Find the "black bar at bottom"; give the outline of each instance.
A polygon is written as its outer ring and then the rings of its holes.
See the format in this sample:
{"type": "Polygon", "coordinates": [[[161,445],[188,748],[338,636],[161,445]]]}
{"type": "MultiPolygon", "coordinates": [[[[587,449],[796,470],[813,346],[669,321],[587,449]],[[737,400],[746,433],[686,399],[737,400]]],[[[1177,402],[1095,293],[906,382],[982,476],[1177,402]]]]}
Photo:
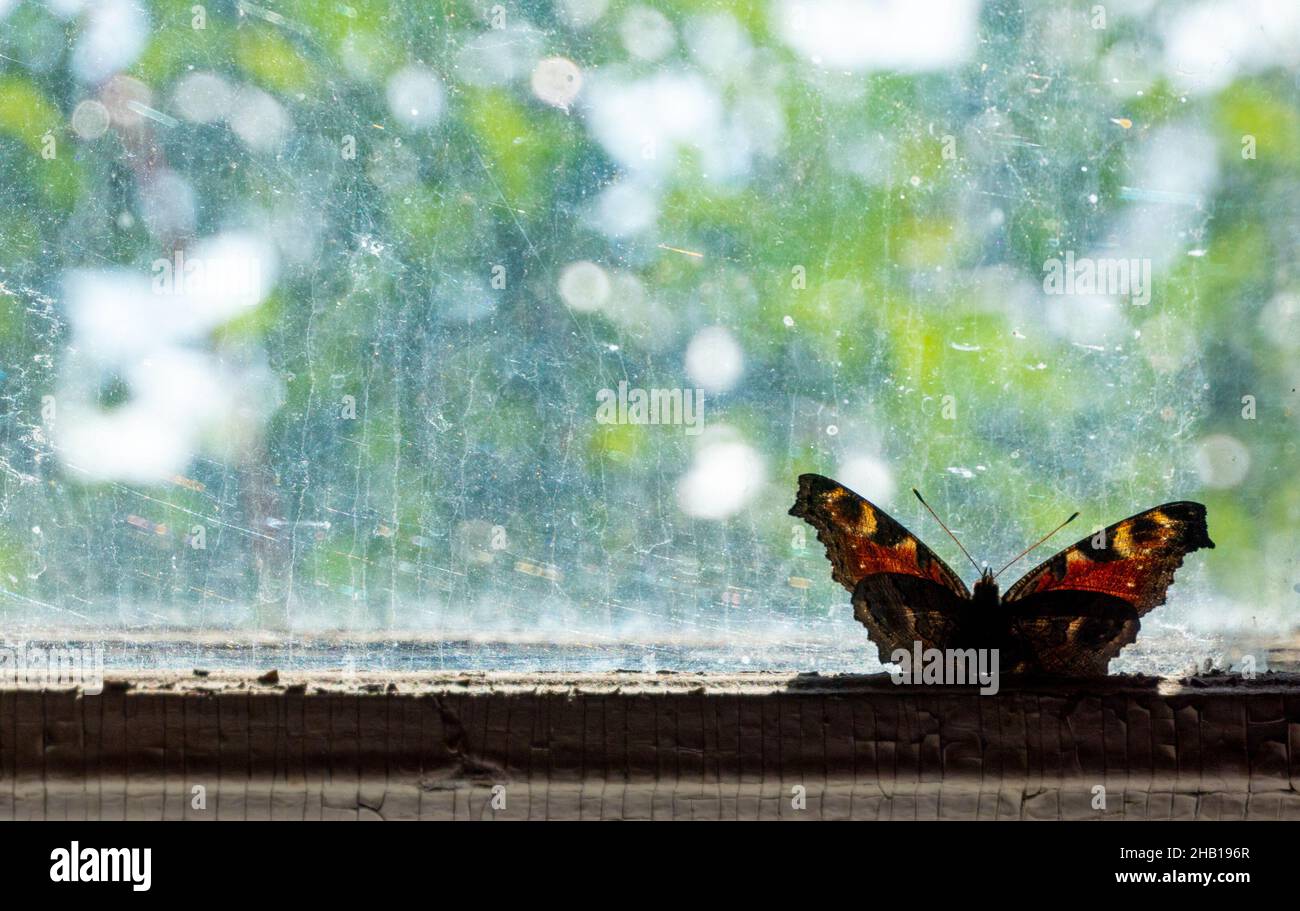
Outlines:
{"type": "Polygon", "coordinates": [[[187,826],[141,822],[45,822],[0,824],[1,868],[10,887],[132,898],[143,894],[209,900],[280,898],[440,903],[467,889],[490,901],[504,897],[582,904],[651,900],[661,904],[700,901],[715,892],[731,905],[747,894],[766,902],[787,891],[793,900],[826,899],[828,890],[867,901],[1003,896],[1076,897],[1103,894],[1205,896],[1228,900],[1255,886],[1289,886],[1296,872],[1293,840],[1300,830],[1285,822],[1166,823],[1006,822],[827,823],[801,826],[754,823],[668,824],[490,823],[366,826],[319,823],[219,823],[187,826]],[[117,882],[68,881],[74,843],[81,873],[119,876],[117,882]],[[146,891],[143,854],[102,849],[149,849],[146,891]]]}

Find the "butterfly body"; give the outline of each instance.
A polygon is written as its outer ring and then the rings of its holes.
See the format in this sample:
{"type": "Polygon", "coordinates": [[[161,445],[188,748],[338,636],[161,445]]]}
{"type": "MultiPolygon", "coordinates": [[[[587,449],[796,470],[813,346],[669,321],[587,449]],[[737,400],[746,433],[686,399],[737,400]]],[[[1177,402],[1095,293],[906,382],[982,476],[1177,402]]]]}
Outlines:
{"type": "Polygon", "coordinates": [[[807,473],[801,476],[798,496],[789,513],[813,524],[832,564],[832,577],[851,592],[856,618],[865,625],[884,663],[900,648],[910,651],[917,642],[925,649],[998,649],[1002,672],[1083,676],[1106,675],[1110,659],[1136,638],[1142,614],[1165,601],[1165,593],[1186,553],[1214,545],[1207,535],[1204,505],[1186,501],[1164,504],[1117,523],[1081,541],[1035,567],[999,597],[997,582],[986,568],[971,591],[941,559],[882,510],[831,479],[807,473]]]}
{"type": "Polygon", "coordinates": [[[986,569],[979,580],[973,587],[971,598],[973,606],[985,608],[995,608],[998,604],[998,586],[992,575],[991,571],[986,569]]]}

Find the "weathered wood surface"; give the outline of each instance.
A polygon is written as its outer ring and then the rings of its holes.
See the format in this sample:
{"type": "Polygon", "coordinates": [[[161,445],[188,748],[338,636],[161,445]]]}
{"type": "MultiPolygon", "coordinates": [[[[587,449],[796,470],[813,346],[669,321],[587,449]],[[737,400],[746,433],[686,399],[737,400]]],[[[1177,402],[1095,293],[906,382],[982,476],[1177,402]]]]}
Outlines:
{"type": "Polygon", "coordinates": [[[284,679],[273,687],[230,676],[185,679],[155,674],[87,696],[72,692],[0,691],[0,818],[30,819],[1063,819],[1300,819],[1300,677],[1169,679],[1114,678],[1086,683],[1019,683],[1005,679],[996,697],[953,688],[895,686],[885,677],[812,678],[775,675],[462,675],[284,679]],[[1105,788],[1105,809],[1094,808],[1097,786],[1105,788]]]}

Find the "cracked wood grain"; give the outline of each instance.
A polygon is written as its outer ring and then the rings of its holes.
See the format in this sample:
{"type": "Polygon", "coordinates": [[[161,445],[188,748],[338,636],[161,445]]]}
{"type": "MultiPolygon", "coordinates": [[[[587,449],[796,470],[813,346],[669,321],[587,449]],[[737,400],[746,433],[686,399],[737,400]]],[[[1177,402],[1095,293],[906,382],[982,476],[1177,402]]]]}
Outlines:
{"type": "Polygon", "coordinates": [[[1272,677],[1246,683],[1109,680],[1102,683],[1008,684],[996,697],[943,688],[900,688],[876,678],[718,677],[626,674],[615,676],[485,675],[395,678],[380,686],[324,681],[258,686],[250,678],[209,681],[146,679],[107,685],[102,694],[0,690],[0,819],[1006,819],[1300,819],[1300,679],[1272,677]],[[795,786],[805,789],[806,810],[791,805],[795,786]],[[1105,787],[1105,809],[1094,808],[1094,787],[1105,787]],[[492,805],[496,785],[504,786],[505,807],[492,805]]]}

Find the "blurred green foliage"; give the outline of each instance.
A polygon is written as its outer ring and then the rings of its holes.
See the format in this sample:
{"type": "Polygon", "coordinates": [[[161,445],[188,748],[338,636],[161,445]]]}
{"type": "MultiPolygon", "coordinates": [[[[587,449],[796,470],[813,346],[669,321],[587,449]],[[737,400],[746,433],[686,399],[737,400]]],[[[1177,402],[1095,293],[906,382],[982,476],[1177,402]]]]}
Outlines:
{"type": "Polygon", "coordinates": [[[865,458],[888,475],[872,494],[962,571],[955,552],[905,494],[920,486],[976,553],[993,563],[1077,508],[1091,527],[1173,498],[1205,500],[1218,550],[1183,569],[1181,592],[1203,604],[1226,598],[1278,618],[1294,609],[1300,488],[1296,481],[1300,98],[1292,72],[1242,73],[1216,92],[1186,93],[1154,65],[1142,81],[1115,87],[1106,65],[1117,53],[1157,60],[1168,3],[1092,30],[1088,4],[984,3],[973,55],[938,73],[844,72],[818,67],[786,44],[767,3],[656,3],[675,29],[676,46],[657,62],[629,59],[617,26],[632,4],[615,0],[598,20],[579,28],[548,2],[504,3],[512,41],[576,63],[585,85],[571,109],[544,103],[524,71],[485,85],[466,81],[461,50],[493,29],[491,3],[208,3],[201,31],[188,2],[149,2],[145,46],[119,77],[87,85],[71,69],[82,23],[29,0],[10,12],[0,35],[0,345],[4,425],[0,567],[5,612],[35,622],[437,628],[719,630],[724,624],[848,616],[814,540],[800,550],[787,510],[800,471],[836,472],[865,458]],[[244,225],[270,230],[283,252],[275,289],[257,308],[219,327],[206,342],[222,363],[266,362],[276,405],[251,440],[212,433],[178,481],[90,482],[65,467],[41,403],[66,379],[71,338],[62,280],[69,269],[122,267],[143,274],[180,244],[244,225]],[[637,178],[593,129],[592,89],[670,73],[701,73],[723,106],[774,101],[781,137],[728,178],[711,172],[700,147],[663,147],[669,163],[642,180],[657,212],[651,227],[618,237],[594,216],[608,188],[637,178]],[[744,375],[731,390],[706,397],[706,425],[760,453],[764,475],[743,506],[721,520],[692,517],[678,502],[681,479],[711,440],[668,427],[596,424],[596,391],[607,386],[695,387],[682,363],[695,332],[723,325],[744,352],[744,375]],[[1115,332],[1093,342],[1075,333],[1093,302],[1049,301],[1041,292],[1044,260],[1064,253],[1151,257],[1125,225],[1168,241],[1148,308],[1120,302],[1115,332]],[[197,71],[268,93],[290,126],[281,142],[259,148],[220,118],[198,123],[177,109],[177,86],[197,71]],[[1149,155],[1181,130],[1208,137],[1213,177],[1195,202],[1151,202],[1149,155]],[[445,95],[436,124],[407,127],[385,98],[392,74],[416,62],[438,75],[445,95]],[[110,97],[125,77],[159,118],[86,139],[71,126],[78,104],[110,97]],[[740,71],[717,74],[687,48],[702,15],[731,15],[754,55],[740,71]],[[150,228],[141,174],[163,166],[193,188],[196,219],[177,233],[150,228]],[[573,310],[557,290],[566,265],[581,259],[606,269],[623,310],[573,310]],[[1202,462],[1215,434],[1240,442],[1251,463],[1241,480],[1223,486],[1202,462]],[[1242,419],[1243,395],[1256,396],[1258,417],[1242,419]],[[1257,138],[1257,158],[1241,157],[1243,134],[1257,138]],[[956,419],[940,414],[944,395],[956,396],[956,419]],[[194,525],[206,528],[205,547],[189,546],[194,525]]]}

